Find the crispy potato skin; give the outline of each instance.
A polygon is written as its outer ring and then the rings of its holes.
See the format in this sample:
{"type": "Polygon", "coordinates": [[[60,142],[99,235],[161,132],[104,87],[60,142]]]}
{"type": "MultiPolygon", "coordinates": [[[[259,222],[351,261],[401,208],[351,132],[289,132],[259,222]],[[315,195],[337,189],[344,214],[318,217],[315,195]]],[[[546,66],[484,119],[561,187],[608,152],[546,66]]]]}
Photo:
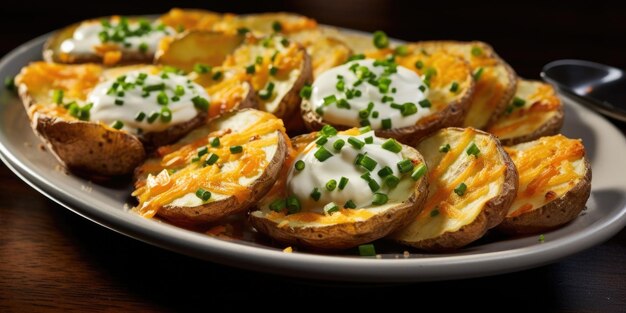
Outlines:
{"type": "Polygon", "coordinates": [[[592,171],[588,159],[585,159],[585,175],[574,187],[559,198],[552,201],[541,207],[515,217],[506,217],[502,223],[496,228],[501,232],[520,235],[525,234],[535,234],[551,230],[559,227],[575,219],[584,208],[590,195],[591,189],[592,171]]]}
{"type": "MultiPolygon", "coordinates": [[[[390,209],[375,215],[364,221],[331,225],[319,227],[278,227],[277,223],[267,218],[256,216],[252,214],[249,216],[250,222],[258,231],[284,244],[290,244],[317,250],[331,250],[344,249],[360,245],[386,236],[397,229],[406,226],[420,211],[427,197],[428,187],[426,175],[416,183],[413,192],[405,201],[390,209]]],[[[314,136],[304,135],[294,139],[295,144],[306,144],[315,138],[314,136]]],[[[411,157],[425,162],[417,150],[411,149],[411,157]]]]}
{"type": "Polygon", "coordinates": [[[561,106],[556,114],[556,115],[551,118],[538,129],[532,133],[512,138],[504,138],[500,139],[503,145],[508,146],[514,145],[535,140],[545,136],[550,136],[554,135],[559,134],[564,122],[564,112],[561,106]]]}
{"type": "Polygon", "coordinates": [[[173,224],[187,226],[202,225],[217,221],[232,214],[244,212],[258,201],[264,195],[269,191],[278,177],[281,168],[286,157],[287,149],[287,143],[285,138],[282,134],[278,132],[278,147],[274,156],[260,177],[256,179],[254,183],[248,187],[252,191],[249,197],[242,202],[239,202],[236,197],[232,196],[222,200],[210,202],[201,206],[191,207],[165,206],[158,211],[157,215],[162,218],[173,224]]]}
{"type": "MultiPolygon", "coordinates": [[[[446,232],[437,237],[416,242],[412,242],[401,240],[396,240],[400,243],[424,250],[433,251],[447,251],[460,248],[482,237],[488,230],[497,226],[504,220],[509,208],[515,199],[518,187],[519,181],[517,170],[513,162],[507,153],[503,149],[497,138],[490,134],[482,131],[478,131],[478,135],[488,136],[493,140],[497,141],[498,154],[505,165],[504,178],[503,186],[499,195],[486,202],[482,210],[473,222],[462,227],[458,231],[452,232],[446,232]]],[[[456,131],[464,131],[460,128],[449,128],[449,130],[456,131]]]]}
{"type": "Polygon", "coordinates": [[[303,54],[303,60],[301,68],[301,74],[300,75],[291,88],[284,96],[281,100],[276,112],[270,112],[280,118],[286,119],[285,123],[288,130],[290,130],[288,126],[292,120],[301,118],[296,116],[302,99],[300,96],[300,91],[304,85],[312,83],[313,79],[313,74],[311,58],[304,47],[300,45],[300,48],[303,54]]]}

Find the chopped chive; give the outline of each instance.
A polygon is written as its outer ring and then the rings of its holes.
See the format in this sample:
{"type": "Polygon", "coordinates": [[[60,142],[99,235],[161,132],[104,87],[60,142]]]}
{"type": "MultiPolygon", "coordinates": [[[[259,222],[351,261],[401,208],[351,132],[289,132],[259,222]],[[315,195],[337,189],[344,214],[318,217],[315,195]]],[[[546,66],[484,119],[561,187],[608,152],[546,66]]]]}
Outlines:
{"type": "Polygon", "coordinates": [[[286,206],[286,202],[285,199],[277,199],[273,201],[272,201],[269,206],[269,209],[276,212],[281,212],[283,208],[287,207],[286,206]]]}
{"type": "MultiPolygon", "coordinates": [[[[360,153],[358,153],[355,159],[354,164],[357,165],[358,165],[361,159],[363,158],[364,154],[360,153]]],[[[368,174],[369,176],[369,173],[365,173],[368,174]]]]}
{"type": "Polygon", "coordinates": [[[293,214],[297,213],[301,211],[301,205],[298,199],[294,196],[289,196],[286,201],[286,205],[288,212],[288,214],[293,214]]]}
{"type": "Polygon", "coordinates": [[[124,123],[118,120],[115,120],[117,121],[113,121],[115,122],[111,124],[111,127],[118,130],[124,127],[124,123]]]}
{"type": "Polygon", "coordinates": [[[212,75],[212,79],[215,81],[220,80],[223,76],[223,72],[221,71],[217,71],[212,75]]]}
{"type": "Polygon", "coordinates": [[[151,124],[152,123],[160,116],[160,113],[158,112],[152,112],[149,117],[148,116],[147,122],[151,124]]]}
{"type": "Polygon", "coordinates": [[[376,256],[376,253],[375,248],[373,244],[364,244],[366,245],[361,245],[358,247],[360,256],[376,256]]]}
{"type": "Polygon", "coordinates": [[[513,106],[518,108],[524,106],[526,102],[525,100],[520,98],[516,96],[513,100],[512,103],[513,106]]]}
{"type": "Polygon", "coordinates": [[[397,177],[393,175],[388,175],[383,179],[383,183],[389,187],[391,188],[395,188],[398,184],[400,182],[400,178],[397,177]]]}
{"type": "Polygon", "coordinates": [[[119,91],[118,93],[117,91],[117,96],[120,97],[124,97],[125,96],[125,92],[123,91],[119,91]]]}
{"type": "Polygon", "coordinates": [[[230,146],[229,149],[230,153],[234,154],[238,154],[243,152],[243,147],[239,145],[235,145],[237,146],[230,146]]]}
{"type": "Polygon", "coordinates": [[[199,96],[195,96],[192,100],[193,103],[195,108],[202,111],[207,112],[209,108],[209,104],[208,100],[204,98],[199,96]]]}
{"type": "Polygon", "coordinates": [[[318,201],[319,201],[320,197],[321,197],[321,193],[319,191],[317,187],[315,187],[311,193],[310,196],[313,200],[318,201]]]}
{"type": "Polygon", "coordinates": [[[283,47],[288,47],[290,43],[290,41],[286,38],[282,38],[280,42],[283,47]]]}
{"type": "Polygon", "coordinates": [[[360,150],[365,144],[364,142],[355,137],[349,137],[348,139],[348,143],[354,148],[358,150],[360,150]]]}
{"type": "Polygon", "coordinates": [[[210,66],[205,64],[198,63],[193,66],[193,71],[200,74],[205,74],[211,71],[211,67],[210,66]]]}
{"type": "Polygon", "coordinates": [[[367,172],[365,173],[359,177],[368,182],[371,180],[372,180],[372,179],[369,172],[367,172]]]}
{"type": "Polygon", "coordinates": [[[135,121],[141,122],[142,121],[145,119],[146,115],[144,112],[139,112],[135,117],[135,121]]]}
{"type": "Polygon", "coordinates": [[[390,118],[386,118],[388,119],[384,119],[380,122],[382,122],[382,129],[391,129],[392,127],[392,123],[390,118]]]}
{"type": "Polygon", "coordinates": [[[333,126],[329,125],[324,125],[320,131],[320,133],[321,133],[326,136],[329,137],[335,136],[337,133],[337,131],[333,126]]]}
{"type": "Polygon", "coordinates": [[[324,135],[321,136],[314,142],[318,145],[324,145],[327,141],[328,143],[328,137],[324,135]]]}
{"type": "Polygon", "coordinates": [[[451,92],[456,93],[459,89],[459,84],[455,81],[453,81],[449,90],[451,92]]]}
{"type": "Polygon", "coordinates": [[[275,86],[273,82],[269,82],[266,88],[260,91],[259,92],[259,97],[264,100],[266,100],[270,99],[273,93],[273,90],[275,86]]]}
{"type": "Polygon", "coordinates": [[[342,139],[338,139],[333,143],[333,147],[336,151],[340,151],[345,144],[345,141],[342,139]]]}
{"type": "Polygon", "coordinates": [[[396,139],[391,138],[384,142],[381,146],[384,149],[394,153],[399,153],[402,149],[402,145],[395,140],[396,139]]]}
{"type": "Polygon", "coordinates": [[[412,169],[413,171],[414,166],[411,160],[407,159],[403,159],[405,160],[400,161],[397,163],[397,167],[401,174],[402,173],[406,173],[411,171],[412,169]]]}
{"type": "Polygon", "coordinates": [[[472,56],[477,57],[481,56],[483,52],[481,48],[477,46],[475,46],[471,48],[471,52],[472,56]]]}
{"type": "Polygon", "coordinates": [[[218,161],[219,157],[217,154],[213,153],[211,153],[207,158],[205,162],[206,165],[212,165],[216,163],[218,161]]]}
{"type": "Polygon", "coordinates": [[[166,105],[169,103],[169,99],[167,95],[164,91],[161,91],[157,96],[157,100],[158,104],[162,105],[166,105]]]}
{"type": "Polygon", "coordinates": [[[425,100],[422,100],[418,102],[419,104],[422,108],[427,108],[431,107],[432,104],[431,103],[428,99],[423,99],[425,100]]]}
{"type": "Polygon", "coordinates": [[[333,154],[328,151],[325,147],[321,146],[314,154],[315,158],[321,162],[323,162],[329,158],[333,156],[333,154]]]}
{"type": "Polygon", "coordinates": [[[272,24],[272,28],[274,31],[275,32],[281,32],[282,28],[282,26],[280,22],[278,21],[274,21],[272,24]]]}
{"type": "Polygon", "coordinates": [[[269,73],[271,76],[275,76],[277,74],[278,70],[278,68],[274,66],[270,66],[269,71],[269,73]]]}
{"type": "Polygon", "coordinates": [[[332,95],[325,97],[323,100],[324,105],[329,105],[336,102],[337,100],[336,96],[335,95],[332,95]]]}
{"type": "Polygon", "coordinates": [[[474,142],[470,145],[470,146],[466,151],[467,154],[469,155],[473,155],[477,157],[480,153],[480,150],[474,142]]]}
{"type": "Polygon", "coordinates": [[[255,64],[259,65],[263,64],[263,57],[261,56],[257,56],[255,60],[255,64]]]}
{"type": "Polygon", "coordinates": [[[348,178],[342,176],[339,182],[338,186],[339,190],[343,190],[346,186],[348,184],[349,180],[348,178]]]}
{"type": "Polygon", "coordinates": [[[383,178],[393,174],[393,170],[388,166],[386,166],[377,172],[378,176],[382,177],[383,178]]]}
{"type": "Polygon", "coordinates": [[[323,207],[324,212],[328,214],[331,214],[335,212],[339,211],[339,207],[333,202],[331,202],[327,204],[323,207]]]}
{"type": "Polygon", "coordinates": [[[427,168],[425,164],[421,164],[412,172],[411,177],[414,180],[418,180],[426,173],[427,169],[427,168]]]}
{"type": "Polygon", "coordinates": [[[138,78],[140,80],[144,80],[146,79],[148,75],[145,73],[139,73],[138,78]]]}
{"type": "Polygon", "coordinates": [[[473,77],[475,81],[479,80],[482,75],[484,69],[481,67],[479,68],[474,72],[473,77]]]}
{"type": "Polygon", "coordinates": [[[450,144],[444,144],[446,145],[441,145],[439,148],[439,152],[445,153],[449,152],[451,148],[450,144]]]}
{"type": "Polygon", "coordinates": [[[417,69],[422,69],[424,65],[423,61],[419,60],[414,63],[416,64],[414,64],[417,69]]]}
{"type": "Polygon", "coordinates": [[[240,35],[244,35],[249,32],[251,31],[247,28],[245,27],[241,27],[237,29],[237,33],[240,35]]]}
{"type": "Polygon", "coordinates": [[[255,65],[253,64],[246,67],[246,73],[249,74],[254,74],[256,70],[255,65]]]}
{"type": "Polygon", "coordinates": [[[462,182],[454,189],[454,193],[455,193],[459,196],[463,196],[465,193],[467,189],[467,188],[466,184],[462,182]]]}
{"type": "Polygon", "coordinates": [[[345,99],[339,99],[338,104],[337,102],[337,107],[339,108],[350,109],[351,107],[347,100],[345,99]]]}
{"type": "Polygon", "coordinates": [[[540,234],[538,240],[538,241],[542,243],[545,242],[545,236],[544,234],[540,234]]]}
{"type": "Polygon", "coordinates": [[[440,210],[439,212],[438,208],[434,208],[430,213],[431,218],[432,217],[435,217],[439,215],[440,214],[440,210]]]}
{"type": "Polygon", "coordinates": [[[211,192],[203,189],[201,188],[200,188],[196,191],[195,195],[203,201],[208,201],[211,197],[211,192]]]}
{"type": "Polygon", "coordinates": [[[386,194],[382,193],[374,193],[374,195],[372,203],[374,205],[382,205],[388,202],[388,197],[386,194]]]}
{"type": "Polygon", "coordinates": [[[143,91],[148,92],[163,90],[165,89],[165,84],[163,83],[159,83],[161,84],[150,85],[143,87],[143,91]]]}
{"type": "Polygon", "coordinates": [[[368,185],[371,191],[374,192],[378,191],[380,189],[380,185],[374,179],[370,179],[368,182],[368,185]]]}
{"type": "Polygon", "coordinates": [[[351,199],[347,201],[346,202],[343,207],[349,209],[354,209],[356,208],[356,204],[351,199]]]}
{"type": "Polygon", "coordinates": [[[64,91],[62,90],[54,90],[53,92],[53,96],[52,96],[54,103],[58,105],[62,104],[64,96],[64,91]]]}
{"type": "Polygon", "coordinates": [[[140,52],[145,53],[146,53],[148,49],[148,45],[144,42],[142,42],[138,47],[140,52]]]}
{"type": "Polygon", "coordinates": [[[294,166],[297,171],[302,171],[305,167],[305,162],[301,160],[299,160],[295,162],[294,166]]]}
{"type": "Polygon", "coordinates": [[[366,155],[364,155],[360,160],[358,165],[359,165],[370,171],[374,170],[378,163],[373,159],[366,155]]]}
{"type": "Polygon", "coordinates": [[[425,92],[427,88],[425,85],[421,85],[417,88],[422,92],[425,92]]]}
{"type": "Polygon", "coordinates": [[[124,104],[124,101],[121,99],[115,99],[114,102],[114,104],[120,106],[124,104]]]}
{"type": "Polygon", "coordinates": [[[376,119],[377,118],[379,117],[379,112],[377,111],[373,111],[372,114],[372,118],[376,119]]]}
{"type": "Polygon", "coordinates": [[[167,107],[162,107],[161,109],[160,116],[161,122],[166,123],[171,122],[172,118],[172,114],[171,110],[167,107]]]}
{"type": "Polygon", "coordinates": [[[300,92],[300,96],[305,99],[309,99],[311,95],[312,91],[312,87],[309,85],[304,85],[301,90],[300,92]]]}
{"type": "Polygon", "coordinates": [[[185,94],[185,90],[183,86],[179,85],[178,84],[175,88],[175,94],[178,96],[183,96],[185,94]]]}
{"type": "Polygon", "coordinates": [[[336,84],[336,89],[339,91],[343,92],[345,88],[345,81],[343,80],[339,80],[336,84]]]}
{"type": "MultiPolygon", "coordinates": [[[[410,102],[409,102],[402,104],[401,114],[404,116],[408,116],[416,113],[417,111],[417,107],[414,103],[410,102]]],[[[428,100],[424,100],[420,101],[420,107],[422,101],[426,101],[428,100]]]]}
{"type": "Polygon", "coordinates": [[[210,143],[211,147],[219,147],[220,145],[220,138],[218,137],[216,137],[212,139],[210,143]]]}
{"type": "Polygon", "coordinates": [[[333,179],[330,179],[325,185],[325,186],[328,191],[332,191],[336,189],[337,185],[337,181],[333,179]]]}
{"type": "Polygon", "coordinates": [[[405,56],[409,53],[408,48],[406,45],[399,45],[401,46],[397,46],[394,51],[394,54],[400,56],[405,56]]]}
{"type": "Polygon", "coordinates": [[[198,148],[197,151],[197,156],[200,157],[207,154],[208,152],[208,147],[204,146],[205,147],[198,148]]]}
{"type": "Polygon", "coordinates": [[[318,116],[323,116],[324,114],[324,112],[323,107],[319,107],[315,109],[316,114],[320,115],[318,116]]]}
{"type": "Polygon", "coordinates": [[[366,144],[373,144],[373,138],[374,137],[370,136],[368,137],[367,137],[364,139],[366,144]]]}
{"type": "Polygon", "coordinates": [[[365,55],[363,54],[355,54],[351,56],[350,56],[346,62],[346,63],[357,60],[361,60],[365,59],[365,55]]]}
{"type": "Polygon", "coordinates": [[[163,72],[160,77],[163,79],[168,79],[169,77],[169,75],[165,72],[163,72]]]}
{"type": "Polygon", "coordinates": [[[389,39],[386,34],[382,31],[375,31],[373,35],[373,43],[376,48],[380,49],[387,48],[389,45],[389,39]]]}
{"type": "Polygon", "coordinates": [[[372,130],[370,126],[369,125],[367,126],[361,127],[359,130],[361,134],[363,134],[371,131],[372,130]]]}
{"type": "Polygon", "coordinates": [[[367,119],[369,117],[370,111],[365,109],[364,110],[360,110],[359,113],[359,117],[362,119],[367,119]]]}

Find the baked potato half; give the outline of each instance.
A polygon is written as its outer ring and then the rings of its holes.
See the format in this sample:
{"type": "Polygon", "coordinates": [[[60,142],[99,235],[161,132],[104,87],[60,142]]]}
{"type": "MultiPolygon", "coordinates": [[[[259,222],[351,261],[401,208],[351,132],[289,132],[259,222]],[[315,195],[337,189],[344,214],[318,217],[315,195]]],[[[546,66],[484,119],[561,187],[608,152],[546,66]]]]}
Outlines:
{"type": "Polygon", "coordinates": [[[310,58],[303,46],[280,36],[272,35],[260,38],[249,36],[246,42],[225,59],[223,67],[237,70],[245,74],[258,96],[259,109],[273,114],[278,117],[289,121],[298,110],[301,100],[300,91],[304,85],[312,80],[312,71],[310,58]]]}
{"type": "Polygon", "coordinates": [[[313,19],[297,14],[285,12],[271,12],[267,13],[261,13],[241,15],[224,15],[223,19],[213,27],[214,30],[228,32],[240,32],[250,31],[257,36],[270,34],[274,33],[289,34],[295,33],[301,31],[311,30],[317,28],[317,22],[313,19]]]}
{"type": "Polygon", "coordinates": [[[290,34],[286,37],[303,45],[306,49],[311,58],[313,74],[313,78],[317,77],[323,72],[329,69],[340,65],[346,62],[352,54],[352,50],[343,42],[337,38],[326,34],[317,28],[312,30],[304,30],[290,34]]]}
{"type": "Polygon", "coordinates": [[[352,61],[321,74],[312,85],[309,99],[304,99],[301,106],[304,123],[311,129],[319,129],[329,123],[340,130],[355,126],[371,125],[378,136],[396,139],[408,145],[413,145],[421,138],[441,128],[461,125],[472,93],[474,84],[469,66],[460,58],[444,52],[425,54],[408,44],[405,54],[393,56],[393,49],[383,49],[365,54],[372,59],[352,61]]]}
{"type": "Polygon", "coordinates": [[[177,225],[200,225],[214,222],[232,214],[243,212],[252,205],[272,187],[279,173],[285,159],[289,140],[285,133],[282,121],[271,114],[251,109],[247,109],[225,114],[213,120],[208,124],[193,131],[173,145],[159,148],[156,157],[148,160],[136,170],[135,190],[132,195],[137,197],[139,203],[133,210],[147,218],[157,216],[177,225]]]}
{"type": "Polygon", "coordinates": [[[520,234],[539,233],[553,229],[567,223],[576,218],[585,206],[590,195],[592,174],[590,164],[585,155],[585,150],[581,140],[570,139],[560,134],[555,136],[543,137],[533,141],[504,148],[519,170],[519,187],[517,195],[504,220],[497,229],[507,233],[520,234]]]}
{"type": "Polygon", "coordinates": [[[510,158],[493,135],[471,128],[445,128],[424,139],[416,147],[423,155],[429,170],[428,178],[430,183],[427,200],[421,213],[406,227],[394,233],[390,238],[401,243],[425,250],[435,251],[456,249],[464,246],[480,238],[490,229],[501,223],[515,197],[518,187],[518,176],[516,168],[510,158]]]}
{"type": "Polygon", "coordinates": [[[252,89],[246,82],[236,78],[222,78],[209,85],[201,75],[185,76],[162,67],[142,65],[111,68],[107,69],[95,64],[67,65],[42,62],[36,62],[24,67],[15,80],[33,128],[63,165],[70,170],[88,176],[116,176],[130,173],[145,157],[144,143],[148,148],[173,142],[194,128],[205,123],[206,118],[242,106],[254,105],[249,96],[252,89]],[[192,80],[204,83],[207,87],[202,86],[192,80]]]}
{"type": "Polygon", "coordinates": [[[88,20],[68,26],[56,32],[44,45],[43,56],[46,61],[50,62],[70,64],[89,63],[96,63],[108,65],[152,63],[157,47],[162,39],[176,34],[176,30],[158,21],[151,21],[144,18],[113,16],[100,19],[88,20]]]}
{"type": "Polygon", "coordinates": [[[554,135],[560,132],[564,119],[564,114],[561,102],[552,86],[543,82],[520,79],[517,85],[517,90],[513,99],[506,108],[504,113],[486,130],[497,136],[504,145],[511,145],[531,141],[544,136],[554,135]]]}
{"type": "Polygon", "coordinates": [[[275,186],[259,203],[256,210],[250,213],[250,222],[260,232],[282,243],[323,250],[349,248],[381,238],[402,226],[415,217],[422,205],[427,192],[426,166],[419,152],[394,140],[376,137],[373,131],[354,128],[340,133],[328,126],[319,132],[295,137],[292,142],[295,151],[291,153],[275,186]]]}
{"type": "Polygon", "coordinates": [[[203,31],[212,31],[215,25],[219,23],[227,14],[223,14],[206,10],[198,9],[188,9],[172,8],[172,9],[158,18],[160,22],[180,32],[200,30],[203,31]]]}
{"type": "Polygon", "coordinates": [[[496,120],[506,109],[516,90],[517,76],[513,69],[495,53],[492,47],[485,43],[477,41],[468,42],[446,41],[426,41],[414,43],[416,47],[430,54],[439,51],[444,51],[466,59],[472,70],[476,85],[463,126],[484,129],[493,124],[496,120]]]}

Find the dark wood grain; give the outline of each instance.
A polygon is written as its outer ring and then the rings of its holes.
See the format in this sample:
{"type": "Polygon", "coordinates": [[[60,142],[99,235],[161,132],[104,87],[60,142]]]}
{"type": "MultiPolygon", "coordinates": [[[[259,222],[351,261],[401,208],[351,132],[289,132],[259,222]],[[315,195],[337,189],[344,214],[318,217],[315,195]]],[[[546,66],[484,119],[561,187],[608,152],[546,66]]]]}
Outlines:
{"type": "MultiPolygon", "coordinates": [[[[521,272],[484,278],[445,282],[395,285],[352,285],[299,280],[241,270],[202,261],[166,251],[123,236],[82,218],[42,196],[0,165],[0,312],[73,311],[133,311],[236,310],[251,304],[264,307],[294,310],[294,306],[327,309],[329,303],[339,303],[356,310],[381,304],[392,309],[409,305],[415,310],[423,310],[426,305],[445,305],[446,310],[474,307],[487,310],[585,312],[624,312],[626,305],[626,229],[607,242],[551,265],[521,272]]],[[[429,39],[479,39],[489,42],[523,76],[537,78],[542,65],[556,58],[585,58],[626,68],[626,11],[607,1],[593,2],[569,1],[562,4],[543,4],[524,2],[524,7],[504,8],[499,1],[482,1],[469,8],[439,1],[421,1],[416,5],[378,0],[323,1],[302,1],[246,2],[242,1],[204,2],[205,7],[218,11],[245,12],[287,10],[309,15],[324,23],[366,30],[385,29],[390,35],[408,40],[429,39]]],[[[169,9],[171,2],[151,0],[149,9],[133,7],[133,1],[120,2],[115,5],[86,6],[82,3],[74,4],[79,10],[70,10],[71,3],[48,2],[36,5],[27,1],[20,1],[0,10],[0,56],[36,35],[84,18],[115,13],[158,13],[169,9]]],[[[191,1],[178,1],[176,6],[193,7],[199,5],[191,1]]],[[[626,125],[615,122],[624,132],[626,125]]]]}

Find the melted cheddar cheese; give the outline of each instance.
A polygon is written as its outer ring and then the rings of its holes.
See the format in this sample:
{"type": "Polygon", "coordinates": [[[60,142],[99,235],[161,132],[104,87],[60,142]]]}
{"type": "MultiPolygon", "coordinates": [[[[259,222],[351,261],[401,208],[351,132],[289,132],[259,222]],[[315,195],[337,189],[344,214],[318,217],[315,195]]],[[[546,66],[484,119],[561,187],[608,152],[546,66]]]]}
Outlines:
{"type": "Polygon", "coordinates": [[[581,140],[568,139],[562,135],[543,137],[534,141],[504,148],[519,170],[519,189],[514,202],[508,212],[507,217],[514,217],[541,207],[562,196],[577,184],[586,174],[586,170],[584,157],[585,151],[581,140]]]}

